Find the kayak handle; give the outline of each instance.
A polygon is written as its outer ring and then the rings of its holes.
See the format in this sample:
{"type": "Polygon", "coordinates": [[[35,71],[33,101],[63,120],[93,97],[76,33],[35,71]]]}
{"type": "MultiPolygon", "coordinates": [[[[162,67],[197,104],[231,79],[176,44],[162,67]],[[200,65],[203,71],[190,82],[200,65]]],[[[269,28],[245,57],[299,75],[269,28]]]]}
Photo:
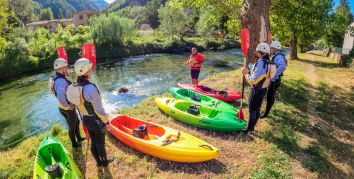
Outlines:
{"type": "Polygon", "coordinates": [[[164,140],[162,145],[160,146],[165,146],[170,144],[174,142],[177,142],[179,139],[181,135],[182,134],[178,131],[177,137],[174,139],[164,140]]]}
{"type": "Polygon", "coordinates": [[[72,169],[69,167],[69,165],[70,163],[68,161],[65,166],[70,170],[72,169]]]}
{"type": "Polygon", "coordinates": [[[204,148],[211,150],[212,150],[214,149],[210,146],[205,144],[201,145],[198,146],[204,148]]]}

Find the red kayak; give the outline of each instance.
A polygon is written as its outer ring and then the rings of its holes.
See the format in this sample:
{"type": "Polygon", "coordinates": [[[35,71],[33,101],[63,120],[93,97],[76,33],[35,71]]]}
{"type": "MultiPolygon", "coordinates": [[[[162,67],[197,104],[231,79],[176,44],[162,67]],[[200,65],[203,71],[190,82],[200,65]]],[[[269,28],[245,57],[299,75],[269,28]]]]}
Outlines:
{"type": "Polygon", "coordinates": [[[228,90],[225,91],[212,89],[208,87],[199,85],[195,85],[195,86],[187,84],[179,83],[178,82],[178,86],[198,93],[211,97],[227,102],[229,102],[241,99],[241,94],[237,92],[228,90]]]}

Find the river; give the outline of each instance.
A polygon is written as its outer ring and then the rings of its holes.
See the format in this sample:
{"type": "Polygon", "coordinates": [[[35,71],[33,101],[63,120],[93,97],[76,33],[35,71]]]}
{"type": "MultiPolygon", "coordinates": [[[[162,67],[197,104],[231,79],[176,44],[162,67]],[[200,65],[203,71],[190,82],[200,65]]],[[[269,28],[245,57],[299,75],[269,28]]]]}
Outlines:
{"type": "MultiPolygon", "coordinates": [[[[190,83],[190,74],[189,70],[186,66],[182,67],[183,61],[187,59],[188,54],[181,55],[159,54],[153,54],[149,55],[137,56],[113,62],[99,65],[95,70],[92,81],[97,84],[103,95],[105,110],[109,113],[132,107],[140,102],[150,96],[164,93],[169,87],[174,86],[181,81],[190,83]],[[129,93],[121,94],[117,91],[123,86],[129,89],[129,93]]],[[[48,72],[22,78],[0,86],[0,149],[17,143],[27,137],[49,130],[53,124],[59,124],[66,127],[65,121],[59,112],[56,99],[49,91],[47,87],[48,78],[55,72],[48,72]]],[[[220,52],[205,52],[205,62],[200,77],[203,79],[215,73],[232,70],[238,67],[242,64],[242,55],[239,48],[220,52]]]]}

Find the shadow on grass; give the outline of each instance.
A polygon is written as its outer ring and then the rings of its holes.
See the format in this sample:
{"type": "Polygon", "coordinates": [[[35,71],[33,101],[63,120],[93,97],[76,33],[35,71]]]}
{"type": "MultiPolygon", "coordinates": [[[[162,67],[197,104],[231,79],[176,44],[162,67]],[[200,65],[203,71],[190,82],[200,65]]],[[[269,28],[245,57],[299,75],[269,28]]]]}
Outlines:
{"type": "Polygon", "coordinates": [[[227,171],[227,169],[225,165],[219,161],[214,159],[209,161],[197,163],[182,163],[164,160],[145,154],[135,150],[116,139],[113,135],[108,135],[108,137],[114,146],[119,149],[125,153],[132,154],[138,158],[139,160],[143,160],[146,157],[150,164],[151,163],[155,164],[157,168],[158,169],[163,171],[178,172],[193,174],[200,174],[206,172],[210,172],[215,174],[219,174],[223,173],[227,171]]]}
{"type": "Polygon", "coordinates": [[[319,174],[320,178],[343,178],[348,177],[346,173],[331,163],[328,159],[330,157],[337,161],[345,163],[354,169],[354,153],[352,152],[353,146],[340,141],[331,134],[334,126],[347,131],[354,132],[352,117],[354,106],[347,98],[353,96],[353,92],[348,93],[339,87],[330,87],[324,84],[320,84],[314,97],[310,95],[309,90],[315,90],[311,85],[304,80],[297,80],[295,81],[284,81],[279,90],[280,102],[284,104],[276,107],[272,109],[269,124],[274,127],[270,130],[265,132],[262,137],[276,145],[281,150],[294,159],[299,161],[304,167],[319,174]],[[319,143],[312,143],[304,149],[298,145],[299,133],[314,139],[319,143]],[[319,117],[319,123],[313,126],[309,125],[311,120],[314,115],[319,117]],[[315,111],[311,111],[307,109],[310,100],[314,103],[315,111]],[[330,150],[331,156],[325,152],[330,150]]]}
{"type": "Polygon", "coordinates": [[[73,149],[73,159],[77,165],[80,170],[82,174],[83,178],[86,178],[86,165],[87,161],[86,160],[86,156],[84,154],[82,149],[73,149]]]}
{"type": "Polygon", "coordinates": [[[306,63],[312,64],[313,65],[317,67],[330,68],[335,68],[342,67],[337,63],[333,63],[329,62],[319,61],[304,59],[299,59],[299,61],[306,63]]]}

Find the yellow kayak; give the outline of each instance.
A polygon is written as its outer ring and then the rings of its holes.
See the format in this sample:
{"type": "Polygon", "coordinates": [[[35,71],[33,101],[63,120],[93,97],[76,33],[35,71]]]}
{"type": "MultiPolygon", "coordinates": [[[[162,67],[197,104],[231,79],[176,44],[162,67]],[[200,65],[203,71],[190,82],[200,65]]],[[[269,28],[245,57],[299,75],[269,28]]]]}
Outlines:
{"type": "Polygon", "coordinates": [[[215,147],[189,134],[167,127],[151,123],[146,121],[125,116],[119,116],[111,120],[110,124],[112,129],[110,132],[119,140],[129,146],[143,153],[151,155],[161,159],[179,162],[201,162],[211,160],[215,158],[219,155],[219,150],[215,147]]]}

